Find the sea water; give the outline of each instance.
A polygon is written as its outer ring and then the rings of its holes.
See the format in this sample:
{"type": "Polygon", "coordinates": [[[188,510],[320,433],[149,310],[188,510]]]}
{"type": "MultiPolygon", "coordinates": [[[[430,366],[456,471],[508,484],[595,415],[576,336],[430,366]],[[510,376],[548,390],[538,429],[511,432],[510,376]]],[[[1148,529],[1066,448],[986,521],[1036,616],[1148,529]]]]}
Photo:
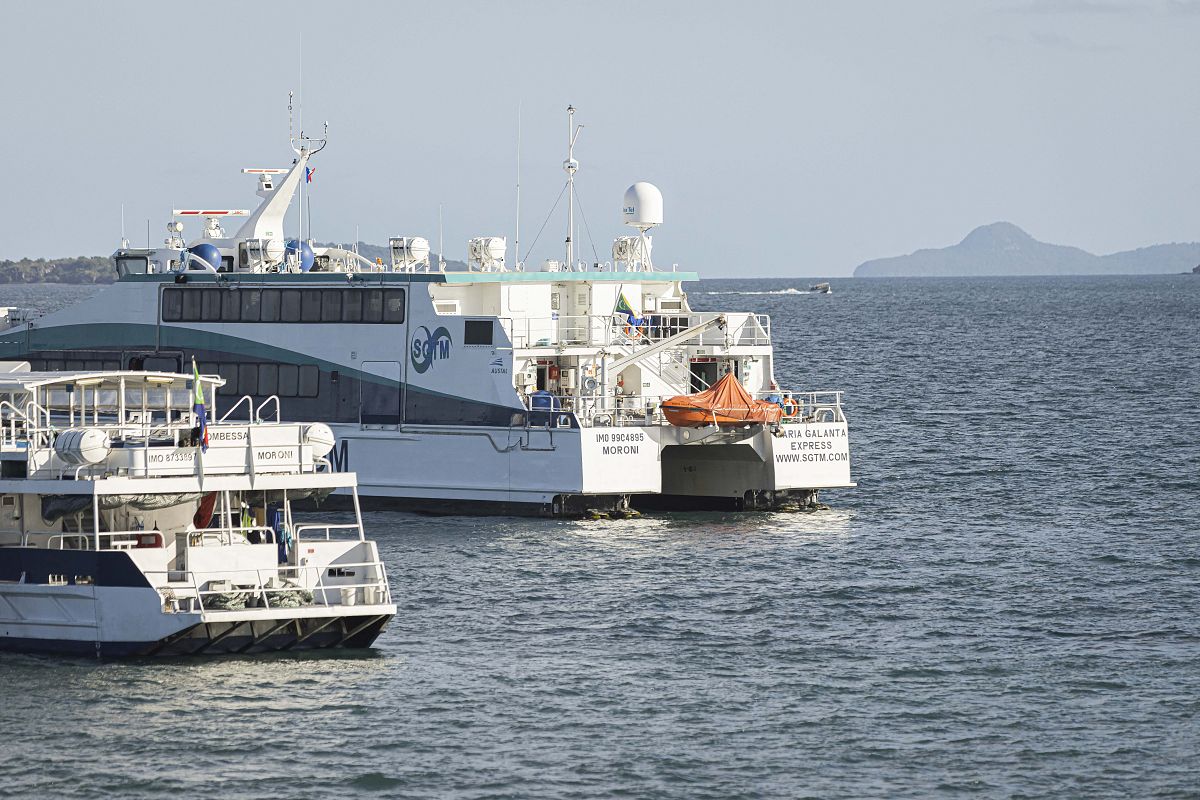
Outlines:
{"type": "MultiPolygon", "coordinates": [[[[1200,780],[1200,276],[833,281],[833,295],[806,294],[808,279],[712,281],[690,286],[693,307],[771,314],[781,385],[845,391],[856,489],[824,493],[829,509],[812,513],[678,514],[619,521],[571,521],[366,514],[393,581],[399,614],[371,652],[112,662],[0,654],[0,795],[62,797],[813,797],[1197,797],[1200,780]]],[[[96,290],[91,287],[2,287],[0,305],[61,306],[96,290]]]]}

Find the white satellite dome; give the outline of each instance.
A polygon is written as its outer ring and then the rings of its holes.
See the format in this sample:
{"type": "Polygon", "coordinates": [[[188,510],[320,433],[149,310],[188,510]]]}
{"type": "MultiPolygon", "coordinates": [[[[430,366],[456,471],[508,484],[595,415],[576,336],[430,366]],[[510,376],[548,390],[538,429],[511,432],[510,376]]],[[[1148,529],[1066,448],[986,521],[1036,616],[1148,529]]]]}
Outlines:
{"type": "Polygon", "coordinates": [[[659,189],[652,184],[643,181],[639,181],[628,188],[624,196],[622,211],[625,224],[644,229],[663,224],[663,198],[659,189]]]}

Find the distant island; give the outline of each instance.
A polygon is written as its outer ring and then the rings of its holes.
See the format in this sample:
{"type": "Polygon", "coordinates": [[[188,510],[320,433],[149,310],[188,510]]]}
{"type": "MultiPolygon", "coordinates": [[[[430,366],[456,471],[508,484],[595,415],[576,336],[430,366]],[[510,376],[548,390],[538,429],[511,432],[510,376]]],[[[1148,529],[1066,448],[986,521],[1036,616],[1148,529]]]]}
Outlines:
{"type": "Polygon", "coordinates": [[[908,255],[871,260],[860,264],[854,271],[854,277],[903,277],[1122,274],[1174,274],[1200,271],[1200,243],[1176,243],[1155,245],[1101,256],[1073,247],[1040,242],[1017,226],[1007,222],[997,222],[974,229],[958,244],[939,249],[922,249],[908,255]]]}
{"type": "MultiPolygon", "coordinates": [[[[55,259],[38,259],[0,260],[0,284],[26,284],[49,283],[76,284],[105,284],[115,282],[117,276],[113,259],[107,256],[81,256],[55,259]]],[[[378,257],[388,264],[390,257],[389,249],[384,246],[359,243],[359,253],[372,262],[378,257]]],[[[466,263],[447,259],[447,268],[451,270],[466,269],[466,263]]],[[[431,254],[430,259],[435,270],[438,262],[436,254],[431,254]]]]}
{"type": "Polygon", "coordinates": [[[112,259],[108,257],[80,257],[53,259],[38,259],[0,260],[0,284],[51,283],[84,284],[113,283],[117,277],[112,259]]]}

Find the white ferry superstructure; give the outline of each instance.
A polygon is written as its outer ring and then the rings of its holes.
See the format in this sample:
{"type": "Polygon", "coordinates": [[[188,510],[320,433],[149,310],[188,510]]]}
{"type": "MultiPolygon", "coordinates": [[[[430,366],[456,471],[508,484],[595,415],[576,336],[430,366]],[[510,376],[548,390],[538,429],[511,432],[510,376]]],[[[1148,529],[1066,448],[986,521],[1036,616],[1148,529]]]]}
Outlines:
{"type": "MultiPolygon", "coordinates": [[[[177,209],[162,248],[121,248],[115,254],[118,282],[75,306],[34,319],[21,318],[0,336],[0,357],[29,359],[37,370],[144,369],[179,371],[194,357],[204,374],[220,375],[231,397],[284,397],[289,415],[330,424],[339,442],[330,458],[337,470],[356,470],[363,499],[433,512],[571,514],[642,507],[752,509],[815,504],[820,489],[851,487],[848,429],[840,391],[784,390],[775,383],[770,318],[753,312],[692,310],[684,287],[696,274],[654,268],[648,231],[662,222],[662,196],[651,184],[636,183],[626,194],[622,215],[636,233],[615,239],[612,263],[584,265],[569,257],[534,270],[506,263],[506,240],[496,236],[470,240],[468,270],[448,271],[430,264],[428,240],[418,237],[392,238],[389,263],[371,262],[351,248],[323,247],[284,236],[286,213],[322,141],[294,140],[295,163],[287,169],[253,169],[261,202],[254,211],[177,209]],[[778,403],[786,413],[780,424],[672,426],[659,408],[663,399],[705,389],[729,371],[751,395],[778,403]],[[204,219],[201,235],[185,242],[181,219],[204,219]],[[222,228],[230,219],[243,222],[232,236],[222,228]]],[[[571,183],[578,165],[571,153],[565,165],[571,183]]]]}
{"type": "Polygon", "coordinates": [[[199,377],[204,404],[196,404],[196,378],[183,374],[135,371],[28,372],[28,363],[1,362],[0,367],[0,650],[39,651],[98,656],[221,654],[369,646],[397,612],[375,543],[365,536],[352,472],[334,472],[325,456],[335,441],[327,425],[278,421],[278,398],[255,407],[244,397],[219,417],[215,398],[219,377],[199,377]],[[355,515],[293,515],[293,505],[335,491],[348,492],[355,515]]]}

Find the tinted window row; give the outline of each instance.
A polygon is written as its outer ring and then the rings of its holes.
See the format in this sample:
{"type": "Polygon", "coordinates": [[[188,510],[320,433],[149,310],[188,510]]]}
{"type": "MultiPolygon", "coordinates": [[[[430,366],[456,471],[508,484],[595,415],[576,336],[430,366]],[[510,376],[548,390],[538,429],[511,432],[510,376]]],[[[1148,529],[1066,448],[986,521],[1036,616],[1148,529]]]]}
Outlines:
{"type": "Polygon", "coordinates": [[[403,323],[405,318],[405,289],[282,289],[170,287],[163,290],[162,305],[162,321],[169,322],[363,323],[403,323]]]}
{"type": "Polygon", "coordinates": [[[282,398],[301,397],[317,397],[319,389],[319,371],[316,366],[260,363],[209,362],[197,365],[201,374],[218,375],[227,381],[219,390],[224,398],[236,398],[246,394],[262,397],[277,395],[282,398]]]}
{"type": "MultiPolygon", "coordinates": [[[[121,369],[120,362],[115,360],[82,359],[69,359],[55,358],[39,359],[30,359],[30,367],[32,371],[77,372],[85,372],[116,371],[121,369]]],[[[176,371],[173,367],[170,371],[176,371]]]]}

